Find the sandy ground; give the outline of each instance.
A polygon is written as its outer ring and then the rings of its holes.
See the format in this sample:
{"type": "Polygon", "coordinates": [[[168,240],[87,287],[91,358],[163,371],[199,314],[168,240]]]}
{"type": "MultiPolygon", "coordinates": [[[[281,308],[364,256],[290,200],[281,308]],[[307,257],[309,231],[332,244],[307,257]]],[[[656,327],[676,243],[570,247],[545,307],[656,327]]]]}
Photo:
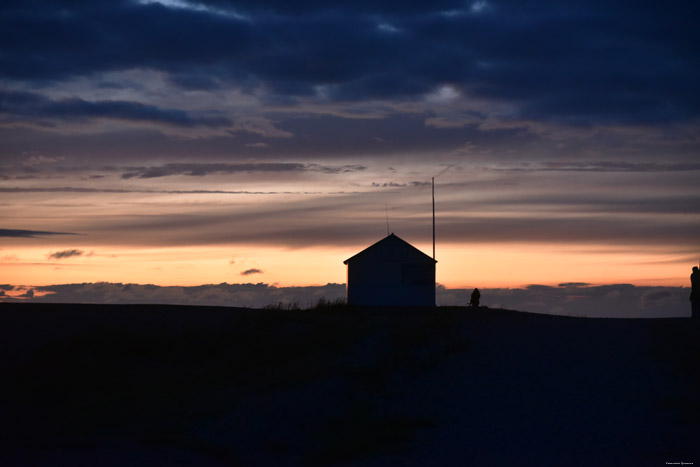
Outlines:
{"type": "Polygon", "coordinates": [[[19,304],[0,304],[0,354],[3,379],[0,407],[0,465],[105,466],[197,465],[283,466],[288,465],[416,466],[555,465],[663,466],[673,462],[700,463],[696,444],[700,444],[700,325],[689,319],[597,319],[562,317],[488,309],[447,308],[408,310],[354,310],[345,308],[293,311],[194,307],[19,304]]]}

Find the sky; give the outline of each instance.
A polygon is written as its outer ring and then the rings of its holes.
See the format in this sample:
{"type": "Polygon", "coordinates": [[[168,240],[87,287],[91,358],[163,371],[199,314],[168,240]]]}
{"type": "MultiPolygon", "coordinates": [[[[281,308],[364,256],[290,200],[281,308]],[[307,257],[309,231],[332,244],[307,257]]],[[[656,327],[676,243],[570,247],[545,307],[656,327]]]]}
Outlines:
{"type": "Polygon", "coordinates": [[[93,1],[4,0],[0,6],[0,282],[3,296],[58,294],[51,286],[88,283],[151,284],[161,287],[194,287],[204,284],[261,284],[275,289],[345,283],[344,260],[392,232],[431,255],[431,178],[435,179],[438,284],[447,289],[551,287],[574,283],[592,287],[623,283],[638,287],[688,287],[690,268],[700,260],[700,33],[696,26],[698,2],[449,0],[427,2],[363,1],[97,0],[93,1]]]}

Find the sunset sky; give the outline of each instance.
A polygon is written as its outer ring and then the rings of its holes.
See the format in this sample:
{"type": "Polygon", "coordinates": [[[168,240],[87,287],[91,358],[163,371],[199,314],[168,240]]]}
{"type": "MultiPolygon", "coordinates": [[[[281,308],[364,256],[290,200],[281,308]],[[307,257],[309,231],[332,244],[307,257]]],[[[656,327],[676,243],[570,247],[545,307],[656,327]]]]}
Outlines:
{"type": "Polygon", "coordinates": [[[567,283],[687,286],[690,269],[700,258],[700,12],[699,2],[451,0],[425,2],[371,1],[96,0],[92,1],[4,0],[0,7],[0,284],[31,286],[95,282],[191,286],[226,282],[303,286],[346,282],[343,261],[386,235],[388,230],[431,254],[431,177],[435,177],[437,220],[437,282],[447,287],[518,287],[567,283]]]}

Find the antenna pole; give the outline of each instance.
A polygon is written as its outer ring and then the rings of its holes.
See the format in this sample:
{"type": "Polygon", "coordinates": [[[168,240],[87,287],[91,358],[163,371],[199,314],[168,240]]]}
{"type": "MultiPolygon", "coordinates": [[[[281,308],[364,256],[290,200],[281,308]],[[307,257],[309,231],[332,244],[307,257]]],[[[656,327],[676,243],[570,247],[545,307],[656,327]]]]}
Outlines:
{"type": "Polygon", "coordinates": [[[385,204],[386,217],[387,231],[387,236],[391,235],[390,234],[389,223],[388,208],[388,204],[385,204]]]}
{"type": "Polygon", "coordinates": [[[433,244],[433,260],[435,260],[435,205],[435,196],[434,177],[432,177],[432,222],[433,244]]]}

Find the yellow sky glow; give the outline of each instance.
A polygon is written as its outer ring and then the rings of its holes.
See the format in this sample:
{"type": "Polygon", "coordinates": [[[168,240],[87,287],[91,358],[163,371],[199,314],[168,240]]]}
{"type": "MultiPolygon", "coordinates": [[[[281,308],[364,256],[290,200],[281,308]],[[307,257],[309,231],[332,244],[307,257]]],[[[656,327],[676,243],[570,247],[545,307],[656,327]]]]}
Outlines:
{"type": "MultiPolygon", "coordinates": [[[[345,282],[345,267],[342,262],[365,247],[306,248],[292,249],[233,245],[224,247],[129,248],[105,246],[83,251],[82,255],[58,260],[49,258],[50,247],[3,249],[0,253],[2,264],[0,282],[15,285],[46,285],[88,282],[112,282],[154,284],[164,286],[187,286],[222,283],[252,283],[263,282],[280,286],[303,286],[345,282]],[[242,275],[247,270],[259,270],[263,272],[242,275]]],[[[687,286],[688,261],[671,254],[647,254],[634,251],[613,251],[611,247],[593,246],[586,248],[562,245],[556,247],[533,244],[500,244],[438,244],[437,282],[449,288],[474,287],[520,287],[531,284],[555,285],[564,282],[584,282],[594,284],[627,283],[637,285],[687,286]]],[[[417,247],[427,254],[431,255],[432,245],[416,243],[417,247]]]]}

